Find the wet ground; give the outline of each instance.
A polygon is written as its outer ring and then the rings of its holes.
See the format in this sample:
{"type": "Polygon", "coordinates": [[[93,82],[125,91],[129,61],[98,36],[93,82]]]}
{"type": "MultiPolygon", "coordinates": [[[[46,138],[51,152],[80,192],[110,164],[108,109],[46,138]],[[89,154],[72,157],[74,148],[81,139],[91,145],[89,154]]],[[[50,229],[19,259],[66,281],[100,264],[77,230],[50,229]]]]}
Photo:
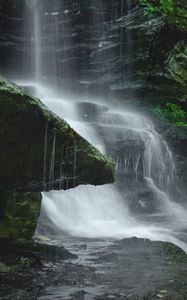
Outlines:
{"type": "MultiPolygon", "coordinates": [[[[59,248],[55,255],[54,249],[50,252],[49,248],[45,250],[37,261],[36,257],[39,257],[37,251],[33,251],[29,258],[31,263],[27,266],[23,258],[29,255],[23,251],[14,258],[15,269],[7,272],[0,272],[0,300],[15,300],[19,299],[30,300],[34,299],[45,300],[61,299],[72,300],[89,300],[94,299],[98,300],[109,299],[145,299],[150,300],[154,299],[181,300],[187,300],[187,257],[182,250],[171,244],[134,238],[117,241],[91,240],[86,239],[78,240],[70,240],[65,243],[66,249],[75,255],[67,255],[67,251],[60,255],[59,248]],[[22,261],[17,269],[15,261],[22,261]]],[[[8,262],[6,259],[6,265],[10,265],[10,253],[8,262]]],[[[1,260],[7,256],[1,254],[1,260]]],[[[63,242],[55,241],[58,245],[63,242]]]]}

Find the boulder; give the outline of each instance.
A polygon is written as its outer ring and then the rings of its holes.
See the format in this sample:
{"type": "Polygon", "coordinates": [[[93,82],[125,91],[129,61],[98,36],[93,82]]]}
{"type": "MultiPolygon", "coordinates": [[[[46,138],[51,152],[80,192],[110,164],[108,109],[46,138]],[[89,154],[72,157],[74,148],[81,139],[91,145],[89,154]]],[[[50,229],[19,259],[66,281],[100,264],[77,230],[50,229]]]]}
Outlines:
{"type": "Polygon", "coordinates": [[[1,186],[10,189],[23,192],[36,192],[54,189],[65,189],[74,187],[80,184],[102,184],[114,182],[114,162],[109,158],[102,154],[71,128],[68,124],[53,113],[39,100],[33,97],[16,85],[0,77],[0,141],[1,147],[0,178],[1,186]]]}
{"type": "Polygon", "coordinates": [[[186,88],[186,92],[187,90],[187,43],[184,42],[184,41],[181,41],[177,42],[173,50],[174,51],[171,51],[167,61],[166,68],[170,74],[172,79],[174,80],[186,88]]]}
{"type": "Polygon", "coordinates": [[[34,234],[40,209],[41,201],[41,191],[48,191],[54,189],[66,189],[74,187],[80,184],[92,184],[96,185],[114,182],[114,163],[112,159],[105,156],[98,150],[77,133],[63,120],[50,111],[40,100],[33,97],[27,92],[16,85],[0,77],[0,146],[1,150],[0,171],[0,237],[16,237],[31,238],[34,234]]]}

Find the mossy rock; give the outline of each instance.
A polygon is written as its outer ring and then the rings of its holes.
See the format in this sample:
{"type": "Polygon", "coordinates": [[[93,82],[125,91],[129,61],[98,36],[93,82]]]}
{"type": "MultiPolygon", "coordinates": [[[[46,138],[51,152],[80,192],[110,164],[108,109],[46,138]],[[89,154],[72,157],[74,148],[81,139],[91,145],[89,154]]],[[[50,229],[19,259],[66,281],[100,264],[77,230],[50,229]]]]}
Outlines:
{"type": "Polygon", "coordinates": [[[0,238],[22,238],[31,239],[34,235],[37,224],[37,220],[40,212],[41,202],[42,197],[40,193],[10,193],[6,195],[6,201],[1,209],[3,213],[0,220],[0,238]]]}
{"type": "Polygon", "coordinates": [[[164,253],[166,256],[170,256],[173,262],[177,264],[183,264],[183,263],[187,264],[187,253],[185,253],[182,249],[175,245],[171,243],[163,243],[163,247],[164,253]]]}
{"type": "Polygon", "coordinates": [[[18,254],[23,257],[28,257],[33,255],[38,257],[41,259],[53,260],[54,259],[73,259],[77,258],[77,255],[73,254],[65,249],[63,246],[58,245],[54,245],[45,243],[45,244],[40,242],[40,243],[30,240],[22,239],[17,239],[17,240],[6,243],[6,247],[8,247],[9,251],[16,252],[14,253],[18,254]]]}
{"type": "Polygon", "coordinates": [[[50,111],[40,100],[33,97],[15,84],[8,81],[0,76],[0,143],[1,149],[0,172],[0,237],[17,237],[32,238],[36,227],[37,219],[40,211],[41,195],[39,192],[55,189],[67,189],[82,184],[92,184],[96,185],[114,182],[114,163],[112,159],[105,156],[98,150],[77,133],[63,120],[50,111]]]}
{"type": "Polygon", "coordinates": [[[106,183],[110,183],[114,181],[114,162],[109,158],[102,154],[71,128],[68,124],[53,113],[39,100],[33,97],[16,85],[0,77],[0,138],[1,150],[0,173],[0,180],[1,184],[4,188],[24,192],[49,190],[54,189],[64,189],[76,186],[84,183],[97,185],[106,183]],[[76,166],[74,166],[75,152],[76,154],[76,166]]]}
{"type": "Polygon", "coordinates": [[[171,78],[178,83],[185,87],[185,88],[187,92],[187,43],[184,42],[184,41],[181,41],[177,42],[173,50],[170,54],[167,61],[166,65],[166,69],[170,74],[171,78]]]}

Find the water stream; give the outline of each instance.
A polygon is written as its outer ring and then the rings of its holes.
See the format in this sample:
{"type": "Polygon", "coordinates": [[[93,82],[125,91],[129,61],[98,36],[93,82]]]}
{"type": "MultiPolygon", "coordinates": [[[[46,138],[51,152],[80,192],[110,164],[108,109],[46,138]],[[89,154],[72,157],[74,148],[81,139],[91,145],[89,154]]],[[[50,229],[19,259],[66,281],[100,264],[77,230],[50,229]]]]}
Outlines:
{"type": "MultiPolygon", "coordinates": [[[[116,183],[97,187],[87,185],[78,187],[67,191],[54,191],[47,193],[43,193],[43,203],[38,225],[38,232],[43,235],[50,235],[55,233],[58,236],[68,235],[78,237],[120,239],[126,237],[134,237],[147,238],[152,240],[171,241],[187,251],[186,243],[182,241],[187,214],[186,210],[180,202],[176,202],[177,192],[175,189],[176,177],[175,165],[172,154],[166,143],[159,134],[155,131],[152,122],[145,117],[133,112],[119,111],[110,108],[107,112],[101,113],[97,118],[97,122],[89,125],[94,127],[93,132],[90,129],[87,122],[80,122],[77,115],[77,120],[68,120],[71,126],[91,142],[110,155],[116,160],[116,183]]],[[[53,99],[49,106],[55,111],[55,102],[53,99]]]]}
{"type": "MultiPolygon", "coordinates": [[[[25,283],[26,290],[10,291],[12,296],[5,299],[36,299],[40,300],[63,299],[69,300],[118,299],[153,299],[152,294],[146,294],[154,291],[154,299],[163,297],[161,291],[181,289],[174,277],[179,271],[185,278],[186,270],[184,264],[174,264],[169,255],[165,254],[165,244],[159,242],[171,242],[187,252],[187,208],[185,196],[178,186],[177,162],[169,146],[155,126],[148,111],[137,105],[133,90],[133,72],[136,68],[134,57],[136,48],[133,44],[134,0],[74,0],[24,0],[23,18],[19,20],[23,26],[23,41],[19,50],[22,54],[22,67],[9,74],[18,74],[11,79],[40,99],[56,114],[67,121],[71,127],[103,153],[112,157],[116,165],[116,177],[114,183],[100,186],[82,185],[64,191],[60,189],[69,184],[62,165],[58,165],[59,179],[59,191],[53,190],[54,172],[58,151],[63,158],[64,146],[59,150],[55,132],[51,144],[49,135],[50,127],[46,122],[43,139],[43,190],[51,189],[51,192],[42,192],[42,206],[36,230],[36,242],[56,245],[53,255],[50,249],[34,273],[33,283],[25,283]],[[77,257],[66,259],[58,254],[64,248],[59,246],[63,246],[77,257]],[[115,83],[118,87],[117,98],[114,97],[115,83]],[[45,166],[49,160],[50,167],[45,166]],[[155,292],[159,287],[159,294],[155,292]]],[[[74,143],[73,179],[76,186],[78,156],[76,150],[78,145],[74,143]]],[[[14,0],[15,6],[21,0],[14,0]]]]}
{"type": "MultiPolygon", "coordinates": [[[[139,113],[119,105],[115,106],[104,98],[99,103],[95,99],[84,98],[85,104],[91,111],[93,104],[97,105],[98,111],[90,121],[87,117],[87,111],[83,104],[83,112],[82,116],[79,109],[82,99],[76,99],[72,96],[67,97],[63,91],[57,93],[57,86],[60,75],[63,82],[71,77],[72,71],[71,66],[68,62],[68,55],[62,59],[67,60],[66,69],[60,70],[58,62],[60,47],[67,50],[62,53],[68,53],[72,48],[69,24],[70,12],[61,10],[60,2],[55,0],[52,7],[47,1],[27,1],[27,15],[29,11],[32,28],[32,33],[30,37],[33,41],[34,50],[31,56],[27,55],[29,62],[34,68],[32,83],[26,82],[21,84],[34,86],[36,95],[52,110],[61,117],[65,118],[73,128],[99,149],[105,153],[112,156],[116,162],[116,182],[113,184],[95,187],[87,185],[66,191],[52,191],[43,195],[41,214],[38,223],[37,233],[55,238],[55,235],[64,239],[65,236],[94,238],[117,239],[134,236],[153,240],[170,241],[178,245],[187,252],[187,245],[184,240],[184,233],[186,229],[187,210],[177,192],[176,183],[176,170],[173,156],[167,144],[159,134],[155,131],[154,126],[148,118],[139,113]],[[65,31],[65,36],[62,41],[61,35],[65,31]]],[[[131,60],[131,33],[126,28],[126,52],[131,60]]],[[[53,180],[53,169],[55,157],[55,135],[54,140],[51,159],[50,180],[53,180]]],[[[96,21],[104,33],[103,16],[98,14],[96,21]]],[[[121,37],[120,58],[122,51],[123,37],[121,28],[121,37]]],[[[76,148],[74,158],[74,173],[76,173],[76,148]]],[[[45,139],[44,166],[47,141],[47,130],[45,139]]],[[[121,18],[124,10],[123,1],[121,2],[121,18]]],[[[95,63],[95,57],[90,57],[90,64],[95,63]]],[[[107,44],[98,40],[98,45],[102,46],[107,44]]],[[[128,0],[128,14],[132,3],[128,0]]],[[[44,172],[44,185],[46,175],[44,172]]],[[[103,34],[103,40],[107,37],[103,34]]],[[[27,21],[25,26],[29,26],[27,21]]]]}

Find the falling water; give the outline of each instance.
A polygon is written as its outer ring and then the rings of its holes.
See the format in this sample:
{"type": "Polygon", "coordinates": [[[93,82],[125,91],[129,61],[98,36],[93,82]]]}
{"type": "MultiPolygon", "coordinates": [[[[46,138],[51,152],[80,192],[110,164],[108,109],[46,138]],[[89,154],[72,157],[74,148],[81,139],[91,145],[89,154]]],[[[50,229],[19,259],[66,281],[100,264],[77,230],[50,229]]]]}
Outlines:
{"type": "Polygon", "coordinates": [[[56,132],[54,132],[53,145],[52,144],[51,159],[49,173],[49,190],[53,189],[54,179],[54,174],[55,160],[55,156],[56,140],[56,132]]]}
{"type": "Polygon", "coordinates": [[[73,184],[74,188],[76,185],[76,172],[77,158],[76,146],[76,142],[74,142],[74,157],[73,162],[74,160],[73,165],[73,170],[74,168],[73,172],[73,175],[74,179],[73,180],[73,184]]]}
{"type": "MultiPolygon", "coordinates": [[[[26,25],[24,26],[28,27],[30,24],[29,24],[27,19],[28,17],[30,22],[30,19],[32,24],[33,24],[33,34],[31,37],[32,42],[33,40],[33,46],[30,58],[31,57],[29,65],[31,65],[32,71],[34,75],[34,79],[37,84],[40,80],[41,79],[42,61],[42,39],[41,22],[40,9],[38,0],[26,0],[26,3],[28,7],[30,12],[26,15],[26,21],[25,19],[26,25]]],[[[30,29],[30,27],[27,31],[26,29],[26,35],[27,35],[30,29]]],[[[29,62],[25,61],[26,65],[29,62]]],[[[32,35],[32,31],[30,32],[32,35]]]]}
{"type": "MultiPolygon", "coordinates": [[[[120,34],[120,58],[122,61],[123,55],[123,29],[121,25],[120,34]]],[[[123,17],[124,9],[124,0],[121,0],[121,19],[123,17]]]]}
{"type": "MultiPolygon", "coordinates": [[[[52,224],[53,233],[55,229],[58,236],[67,233],[73,236],[94,238],[92,237],[119,238],[135,236],[156,240],[171,241],[177,244],[184,249],[187,250],[186,244],[177,239],[179,230],[185,229],[185,222],[187,214],[182,205],[174,201],[171,196],[175,182],[175,164],[171,153],[166,143],[162,138],[154,129],[154,127],[150,120],[134,112],[125,112],[117,111],[111,107],[107,112],[101,113],[97,120],[99,131],[106,146],[107,151],[116,161],[116,171],[117,179],[115,184],[105,185],[100,187],[86,186],[80,186],[74,189],[68,191],[52,192],[43,194],[43,204],[41,214],[38,225],[38,231],[46,235],[50,235],[50,231],[40,231],[40,224],[45,222],[45,215],[49,216],[47,222],[52,224]],[[122,148],[120,150],[116,147],[119,141],[122,148]],[[130,148],[126,143],[131,144],[130,148]],[[127,182],[130,177],[130,183],[127,182]]],[[[84,135],[90,136],[90,132],[87,128],[87,124],[82,124],[84,127],[84,135]]]]}
{"type": "Polygon", "coordinates": [[[37,7],[37,1],[34,1],[35,5],[33,9],[34,13],[34,65],[35,77],[35,81],[38,82],[40,81],[41,76],[40,72],[42,67],[41,62],[41,30],[40,25],[41,27],[40,20],[40,16],[39,11],[37,7]]]}
{"type": "MultiPolygon", "coordinates": [[[[46,5],[49,1],[41,1],[40,10],[35,9],[39,3],[31,1],[27,1],[34,16],[34,23],[33,27],[34,37],[35,74],[37,95],[56,113],[67,120],[73,128],[95,145],[100,147],[116,161],[116,183],[99,187],[89,186],[82,186],[66,191],[43,193],[42,209],[38,224],[37,232],[47,235],[51,234],[50,227],[58,235],[69,235],[79,237],[90,237],[119,238],[136,236],[153,240],[172,241],[187,251],[187,245],[182,241],[187,215],[187,210],[182,204],[175,202],[176,197],[176,171],[174,159],[168,146],[161,136],[156,132],[151,121],[143,115],[127,110],[123,107],[118,111],[109,102],[103,104],[107,106],[105,111],[100,111],[93,122],[81,121],[78,109],[79,103],[75,104],[72,98],[67,99],[64,95],[59,96],[53,89],[49,92],[41,83],[41,78],[54,83],[59,75],[63,80],[71,74],[71,67],[67,64],[65,69],[61,70],[57,67],[60,61],[58,56],[59,42],[62,32],[59,30],[67,30],[63,43],[63,49],[71,49],[71,40],[67,26],[66,16],[70,14],[68,10],[59,12],[60,2],[54,0],[53,12],[49,11],[46,5]],[[50,28],[50,35],[46,30],[50,28]],[[59,27],[59,23],[64,26],[59,27]],[[47,231],[44,225],[46,223],[47,231]]],[[[49,181],[52,187],[54,176],[55,148],[56,138],[54,134],[51,156],[51,163],[49,175],[49,181]]],[[[74,177],[76,177],[76,146],[75,144],[74,161],[74,177]]],[[[98,44],[105,48],[106,41],[99,40],[98,44]]],[[[130,33],[127,37],[128,47],[131,42],[130,33]]],[[[60,178],[64,176],[60,165],[60,178]]],[[[131,58],[131,52],[129,47],[127,53],[131,58]]],[[[128,0],[128,11],[131,6],[130,0],[128,0]]],[[[95,99],[87,100],[95,104],[95,99]]],[[[120,48],[120,57],[122,54],[122,48],[120,48]]],[[[68,189],[68,180],[65,181],[68,189]]]]}
{"type": "Polygon", "coordinates": [[[44,146],[44,159],[43,174],[43,190],[47,189],[46,188],[46,175],[47,167],[46,169],[47,155],[47,148],[48,132],[48,121],[45,126],[45,131],[44,146]]]}

